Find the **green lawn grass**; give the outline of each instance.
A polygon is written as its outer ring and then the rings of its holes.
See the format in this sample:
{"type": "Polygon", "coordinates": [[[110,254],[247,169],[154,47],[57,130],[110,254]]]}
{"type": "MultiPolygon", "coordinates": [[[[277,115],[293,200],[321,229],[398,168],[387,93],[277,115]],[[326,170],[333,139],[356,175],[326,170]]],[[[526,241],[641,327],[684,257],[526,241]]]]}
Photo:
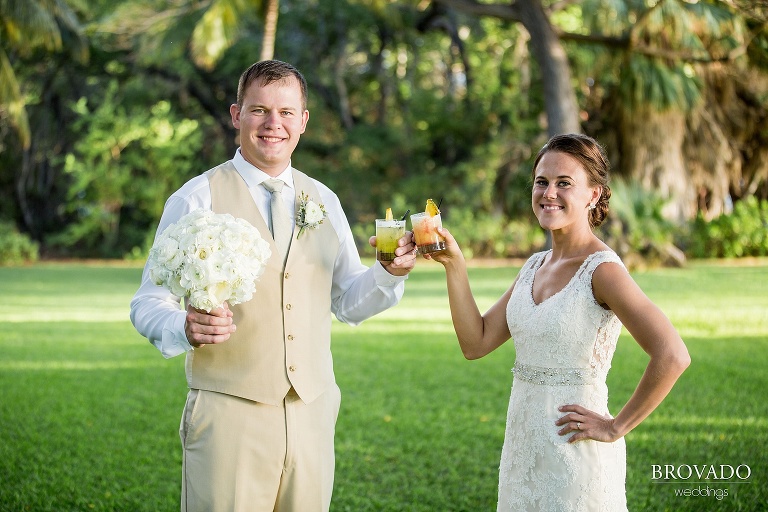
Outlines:
{"type": "MultiPolygon", "coordinates": [[[[181,462],[178,424],[186,393],[182,358],[167,360],[134,331],[128,320],[128,302],[138,285],[141,269],[93,264],[40,264],[29,267],[0,269],[0,320],[5,328],[0,347],[0,511],[177,511],[181,462]]],[[[332,511],[495,511],[498,460],[502,444],[514,353],[511,342],[480,361],[464,361],[452,332],[441,266],[421,260],[408,281],[403,303],[355,328],[335,322],[333,346],[337,379],[344,395],[337,430],[337,471],[332,511]]],[[[631,511],[764,510],[768,499],[768,403],[765,399],[768,386],[768,260],[756,260],[752,265],[697,262],[685,269],[661,269],[635,273],[636,280],[675,323],[689,347],[694,362],[662,406],[627,437],[628,461],[627,493],[631,511]],[[652,465],[748,465],[752,471],[748,483],[654,483],[652,465]],[[675,490],[713,488],[709,497],[675,497],[675,490]],[[719,500],[713,495],[715,489],[726,489],[729,495],[719,500]]],[[[622,335],[609,378],[611,410],[616,413],[631,394],[648,359],[630,337],[622,335]]],[[[511,284],[518,268],[471,268],[471,284],[483,311],[511,284]]]]}

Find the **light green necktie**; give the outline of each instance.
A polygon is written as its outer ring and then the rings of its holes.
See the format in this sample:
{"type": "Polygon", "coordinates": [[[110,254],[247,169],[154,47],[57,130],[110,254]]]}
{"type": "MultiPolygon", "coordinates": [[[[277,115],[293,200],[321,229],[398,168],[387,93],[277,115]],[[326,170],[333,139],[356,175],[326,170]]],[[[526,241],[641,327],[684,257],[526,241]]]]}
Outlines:
{"type": "Polygon", "coordinates": [[[281,256],[281,260],[284,266],[291,242],[292,232],[292,228],[291,221],[284,203],[281,192],[285,184],[282,180],[274,179],[269,179],[263,182],[266,189],[270,191],[271,195],[270,207],[271,211],[270,228],[278,250],[281,256]]]}

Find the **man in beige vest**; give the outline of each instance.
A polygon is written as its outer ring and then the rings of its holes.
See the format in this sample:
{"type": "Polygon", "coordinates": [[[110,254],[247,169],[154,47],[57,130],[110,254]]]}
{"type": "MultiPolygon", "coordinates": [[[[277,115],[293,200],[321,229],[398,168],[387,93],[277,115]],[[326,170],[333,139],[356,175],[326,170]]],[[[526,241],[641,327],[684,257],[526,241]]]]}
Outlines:
{"type": "Polygon", "coordinates": [[[233,125],[239,131],[240,147],[232,159],[187,182],[167,200],[157,233],[194,209],[204,208],[246,219],[269,241],[272,253],[264,273],[257,282],[253,299],[243,304],[213,310],[210,314],[188,307],[181,310],[180,299],[152,283],[145,268],[142,283],[130,305],[133,326],[168,358],[185,353],[189,391],[180,426],[183,453],[181,511],[313,512],[329,510],[334,476],[334,432],[341,396],[334,377],[330,347],[331,315],[354,325],[400,302],[406,277],[414,265],[416,255],[411,233],[402,238],[394,261],[386,266],[378,262],[369,268],[362,265],[348,223],[338,199],[328,187],[291,167],[291,156],[308,122],[306,79],[292,66],[276,60],[254,63],[240,78],[237,101],[230,109],[233,125]],[[327,216],[320,225],[296,226],[302,197],[324,206],[327,216]]]}

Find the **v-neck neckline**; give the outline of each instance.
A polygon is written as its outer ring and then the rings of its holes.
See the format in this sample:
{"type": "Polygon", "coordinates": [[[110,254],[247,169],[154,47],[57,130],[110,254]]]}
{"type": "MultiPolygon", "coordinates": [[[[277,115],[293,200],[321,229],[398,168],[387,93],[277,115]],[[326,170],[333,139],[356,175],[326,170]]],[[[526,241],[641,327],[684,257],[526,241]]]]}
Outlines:
{"type": "Polygon", "coordinates": [[[537,303],[535,299],[533,290],[537,272],[541,267],[545,261],[547,255],[551,254],[552,250],[551,249],[546,252],[543,255],[532,270],[532,275],[529,292],[530,299],[534,306],[538,307],[562,293],[571,286],[588,262],[597,254],[604,251],[599,251],[589,254],[580,265],[576,272],[562,288],[553,294],[545,298],[540,302],[537,303]]]}

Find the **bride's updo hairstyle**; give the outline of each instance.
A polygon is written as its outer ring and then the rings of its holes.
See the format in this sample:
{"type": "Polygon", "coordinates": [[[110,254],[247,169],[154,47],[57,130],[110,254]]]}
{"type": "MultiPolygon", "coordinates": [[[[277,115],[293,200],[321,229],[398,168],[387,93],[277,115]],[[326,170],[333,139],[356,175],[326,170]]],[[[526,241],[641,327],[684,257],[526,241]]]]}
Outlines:
{"type": "Polygon", "coordinates": [[[567,154],[577,160],[582,166],[586,173],[591,186],[602,186],[602,192],[594,208],[588,212],[590,226],[594,228],[600,225],[606,219],[609,209],[609,202],[611,191],[608,184],[610,164],[603,147],[594,139],[586,135],[573,133],[553,136],[539,151],[533,164],[532,177],[535,178],[535,171],[542,157],[549,152],[559,152],[567,154]]]}

